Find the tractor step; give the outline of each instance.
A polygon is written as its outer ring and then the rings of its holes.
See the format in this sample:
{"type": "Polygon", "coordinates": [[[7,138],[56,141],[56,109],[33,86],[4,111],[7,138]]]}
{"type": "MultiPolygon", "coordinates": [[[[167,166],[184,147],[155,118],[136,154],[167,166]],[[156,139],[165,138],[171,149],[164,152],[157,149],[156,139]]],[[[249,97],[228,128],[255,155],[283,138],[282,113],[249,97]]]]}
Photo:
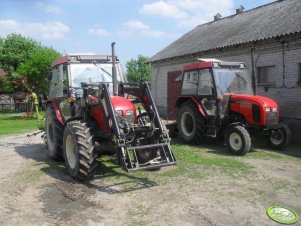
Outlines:
{"type": "Polygon", "coordinates": [[[206,136],[215,138],[217,135],[217,129],[215,125],[207,125],[206,128],[206,136]]]}
{"type": "Polygon", "coordinates": [[[123,162],[123,164],[126,171],[128,172],[140,170],[154,169],[163,167],[177,164],[176,160],[171,150],[169,142],[167,143],[160,143],[156,144],[144,145],[132,147],[123,147],[124,164],[123,162]],[[147,152],[150,157],[147,161],[141,162],[138,157],[141,153],[138,152],[147,152]],[[159,156],[155,156],[156,153],[159,153],[159,156]]]}

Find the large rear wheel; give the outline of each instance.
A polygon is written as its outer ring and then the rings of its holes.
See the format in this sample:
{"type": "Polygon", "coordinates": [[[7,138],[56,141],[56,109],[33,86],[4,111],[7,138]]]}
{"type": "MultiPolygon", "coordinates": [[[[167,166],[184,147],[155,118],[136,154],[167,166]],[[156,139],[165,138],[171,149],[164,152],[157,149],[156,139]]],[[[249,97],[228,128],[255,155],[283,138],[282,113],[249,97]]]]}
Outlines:
{"type": "Polygon", "coordinates": [[[96,162],[97,155],[95,152],[93,137],[91,133],[90,129],[86,124],[79,121],[73,121],[68,123],[66,128],[64,132],[63,143],[63,151],[65,160],[65,164],[71,177],[81,180],[89,180],[94,176],[97,165],[97,160],[96,162]]]}
{"type": "Polygon", "coordinates": [[[275,131],[271,132],[268,137],[268,142],[271,147],[277,149],[282,150],[286,148],[289,143],[291,139],[291,132],[289,128],[286,124],[282,123],[280,123],[280,127],[275,131]]]}
{"type": "Polygon", "coordinates": [[[226,137],[225,137],[228,148],[231,153],[237,155],[245,155],[250,150],[251,146],[251,140],[250,136],[248,132],[244,127],[240,126],[233,126],[228,129],[226,133],[226,137]]]}
{"type": "Polygon", "coordinates": [[[178,113],[177,120],[177,126],[179,135],[185,142],[190,143],[201,144],[204,139],[204,121],[195,105],[192,103],[188,102],[181,105],[178,113]]]}
{"type": "Polygon", "coordinates": [[[46,143],[48,151],[48,153],[51,158],[55,160],[62,160],[62,148],[63,144],[62,140],[63,134],[63,127],[57,119],[56,116],[53,106],[50,103],[47,107],[46,114],[46,143]]]}

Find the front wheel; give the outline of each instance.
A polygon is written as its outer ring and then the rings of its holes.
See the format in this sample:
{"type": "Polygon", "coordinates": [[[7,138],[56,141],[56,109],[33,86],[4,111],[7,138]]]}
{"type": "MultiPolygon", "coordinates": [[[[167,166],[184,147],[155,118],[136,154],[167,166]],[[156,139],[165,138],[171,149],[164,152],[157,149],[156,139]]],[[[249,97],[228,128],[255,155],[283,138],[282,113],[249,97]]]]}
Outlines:
{"type": "Polygon", "coordinates": [[[233,126],[228,129],[226,133],[226,142],[229,150],[232,154],[239,155],[241,156],[246,154],[250,150],[251,146],[251,140],[250,136],[248,132],[244,127],[240,126],[233,126]]]}
{"type": "Polygon", "coordinates": [[[90,129],[86,124],[79,121],[73,121],[68,123],[66,128],[64,132],[63,141],[63,152],[66,166],[71,177],[81,180],[89,180],[94,176],[97,164],[96,158],[97,156],[95,152],[93,137],[91,133],[90,129]]]}
{"type": "Polygon", "coordinates": [[[268,142],[271,147],[277,149],[282,150],[286,148],[289,143],[291,139],[291,132],[289,128],[286,124],[282,123],[279,123],[280,127],[275,131],[271,132],[268,136],[268,142]]]}

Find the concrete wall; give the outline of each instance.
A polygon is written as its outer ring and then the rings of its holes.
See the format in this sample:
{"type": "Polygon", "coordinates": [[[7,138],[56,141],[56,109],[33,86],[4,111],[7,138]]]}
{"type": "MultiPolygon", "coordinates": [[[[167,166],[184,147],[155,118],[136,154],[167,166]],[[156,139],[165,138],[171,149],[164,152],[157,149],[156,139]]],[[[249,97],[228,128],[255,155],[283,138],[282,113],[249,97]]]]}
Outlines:
{"type": "Polygon", "coordinates": [[[279,103],[281,118],[296,120],[301,124],[301,86],[297,84],[299,75],[299,64],[301,64],[301,33],[284,37],[280,39],[276,39],[266,40],[254,43],[235,46],[201,53],[159,62],[152,62],[152,92],[159,111],[162,116],[167,115],[167,73],[173,71],[182,70],[183,65],[194,62],[196,58],[214,58],[231,61],[242,61],[246,63],[250,74],[252,71],[252,65],[251,48],[253,53],[253,62],[255,75],[257,75],[257,67],[264,66],[275,66],[274,74],[275,78],[275,85],[266,87],[264,86],[257,86],[257,95],[263,95],[274,99],[279,103]]]}

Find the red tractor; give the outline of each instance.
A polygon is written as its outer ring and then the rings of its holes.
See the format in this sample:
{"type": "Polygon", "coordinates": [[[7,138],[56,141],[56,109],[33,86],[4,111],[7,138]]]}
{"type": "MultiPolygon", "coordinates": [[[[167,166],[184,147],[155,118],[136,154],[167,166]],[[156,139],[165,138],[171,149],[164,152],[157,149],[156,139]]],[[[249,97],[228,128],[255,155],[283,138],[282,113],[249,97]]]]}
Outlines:
{"type": "Polygon", "coordinates": [[[138,85],[134,84],[124,83],[120,65],[114,50],[114,43],[112,43],[112,55],[67,55],[53,62],[51,72],[49,76],[49,96],[46,113],[46,143],[50,157],[54,159],[63,158],[70,175],[74,178],[82,180],[88,180],[94,176],[97,165],[97,158],[101,153],[110,152],[116,155],[119,165],[128,172],[136,170],[153,169],[176,164],[176,160],[171,150],[169,137],[167,131],[162,123],[147,83],[138,85]]]}
{"type": "Polygon", "coordinates": [[[289,143],[291,136],[291,132],[287,125],[279,121],[279,108],[276,102],[272,99],[261,96],[254,95],[251,78],[248,75],[245,64],[240,62],[228,62],[212,59],[199,59],[196,63],[184,66],[181,94],[178,99],[176,105],[179,109],[177,119],[177,127],[180,137],[185,141],[189,143],[202,143],[206,137],[224,137],[225,142],[232,153],[238,155],[244,155],[251,149],[251,139],[248,131],[254,131],[261,132],[266,136],[271,147],[278,149],[284,149],[289,143]]]}

